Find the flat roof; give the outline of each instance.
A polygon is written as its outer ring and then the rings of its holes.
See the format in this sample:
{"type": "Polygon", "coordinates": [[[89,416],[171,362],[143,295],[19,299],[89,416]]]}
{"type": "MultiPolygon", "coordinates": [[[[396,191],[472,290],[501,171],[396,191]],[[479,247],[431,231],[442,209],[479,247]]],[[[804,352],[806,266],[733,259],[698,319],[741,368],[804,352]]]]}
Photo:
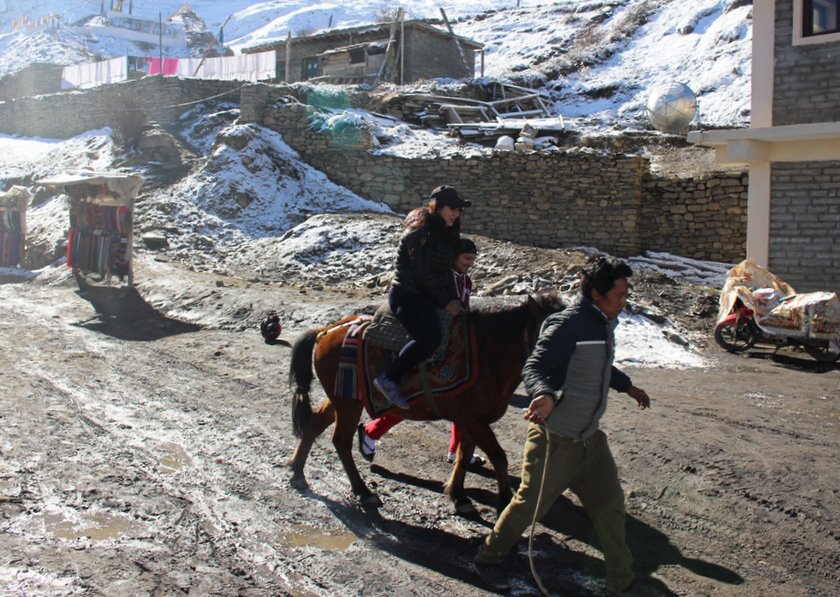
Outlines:
{"type": "MultiPolygon", "coordinates": [[[[290,38],[297,41],[308,40],[327,40],[334,37],[345,37],[350,34],[355,33],[361,34],[382,32],[386,37],[390,34],[391,23],[379,23],[341,29],[334,29],[313,35],[290,38]]],[[[449,38],[449,33],[437,28],[422,20],[407,20],[402,23],[407,28],[419,28],[438,35],[449,38]]],[[[274,49],[285,44],[287,40],[277,40],[241,49],[243,53],[253,53],[270,49],[274,49]]],[[[459,42],[475,49],[484,49],[484,44],[462,36],[455,35],[459,42]]]]}

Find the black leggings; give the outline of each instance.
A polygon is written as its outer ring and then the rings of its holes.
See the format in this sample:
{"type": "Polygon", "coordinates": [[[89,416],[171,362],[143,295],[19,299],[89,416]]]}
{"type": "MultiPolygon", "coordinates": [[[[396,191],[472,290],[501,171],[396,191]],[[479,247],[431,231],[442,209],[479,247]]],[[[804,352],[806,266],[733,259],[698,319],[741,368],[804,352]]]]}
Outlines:
{"type": "Polygon", "coordinates": [[[386,371],[386,376],[393,381],[399,381],[403,375],[432,355],[439,345],[442,339],[442,334],[436,306],[426,298],[416,293],[402,291],[398,288],[392,288],[389,292],[388,298],[389,306],[396,317],[404,326],[412,338],[401,350],[397,358],[386,371]]]}

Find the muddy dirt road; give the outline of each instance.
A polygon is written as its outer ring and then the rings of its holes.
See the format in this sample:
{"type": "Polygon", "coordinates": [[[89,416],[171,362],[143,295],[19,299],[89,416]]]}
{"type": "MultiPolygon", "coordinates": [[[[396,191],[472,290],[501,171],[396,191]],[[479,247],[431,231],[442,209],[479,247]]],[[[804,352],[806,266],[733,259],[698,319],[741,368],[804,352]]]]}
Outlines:
{"type": "MultiPolygon", "coordinates": [[[[289,488],[285,463],[294,449],[286,384],[289,347],[265,344],[254,329],[228,330],[200,328],[174,319],[213,322],[213,313],[283,304],[291,316],[282,337],[290,341],[311,322],[326,322],[370,302],[364,294],[285,290],[172,271],[133,290],[80,291],[69,277],[0,285],[0,430],[0,588],[8,595],[488,595],[467,567],[477,542],[494,520],[494,480],[487,469],[468,474],[467,487],[479,513],[465,519],[454,514],[440,487],[447,474],[448,423],[404,423],[383,440],[372,466],[356,457],[363,475],[385,504],[376,512],[359,508],[327,436],[315,446],[306,469],[312,491],[302,494],[289,488]],[[175,297],[161,314],[162,296],[175,297]]],[[[754,352],[740,358],[708,348],[711,369],[632,369],[627,372],[653,397],[653,408],[640,413],[628,397],[614,394],[603,426],[609,435],[627,497],[629,540],[639,573],[662,595],[833,595],[840,585],[840,367],[817,365],[804,356],[754,352]]],[[[602,595],[603,566],[591,529],[579,505],[569,495],[537,528],[534,559],[546,588],[558,595],[602,595]]],[[[504,419],[494,426],[517,477],[525,424],[518,414],[526,399],[519,393],[504,419]]],[[[528,568],[526,540],[507,562],[515,595],[539,594],[528,568]]]]}

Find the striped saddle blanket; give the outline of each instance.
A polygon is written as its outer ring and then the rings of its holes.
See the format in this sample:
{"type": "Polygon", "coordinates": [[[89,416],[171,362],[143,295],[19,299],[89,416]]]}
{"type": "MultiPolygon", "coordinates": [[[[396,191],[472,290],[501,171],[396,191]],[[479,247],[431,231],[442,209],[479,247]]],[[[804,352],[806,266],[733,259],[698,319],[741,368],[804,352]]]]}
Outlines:
{"type": "MultiPolygon", "coordinates": [[[[377,417],[392,408],[392,404],[373,387],[373,379],[386,370],[410,337],[398,320],[389,312],[378,312],[375,317],[361,317],[349,325],[343,342],[335,392],[337,396],[362,400],[370,417],[377,417]]],[[[442,345],[426,362],[403,377],[401,381],[401,389],[410,402],[422,398],[446,399],[470,388],[477,380],[477,353],[474,334],[468,328],[467,317],[450,318],[443,315],[441,319],[444,329],[442,345]]]]}

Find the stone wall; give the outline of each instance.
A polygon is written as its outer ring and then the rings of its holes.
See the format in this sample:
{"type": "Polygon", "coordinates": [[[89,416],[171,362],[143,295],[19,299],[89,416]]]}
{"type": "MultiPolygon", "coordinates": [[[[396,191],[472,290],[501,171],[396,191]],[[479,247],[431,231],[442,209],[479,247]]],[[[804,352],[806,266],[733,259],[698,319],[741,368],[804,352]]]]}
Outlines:
{"type": "Polygon", "coordinates": [[[640,216],[643,233],[642,242],[646,250],[666,252],[716,261],[738,262],[747,254],[745,245],[747,217],[748,175],[743,172],[717,172],[691,178],[666,178],[650,175],[644,180],[644,197],[640,216]]]}
{"type": "Polygon", "coordinates": [[[840,51],[840,42],[822,43],[792,46],[793,16],[793,2],[789,0],[782,1],[776,0],[774,89],[773,108],[773,126],[803,123],[834,122],[840,121],[840,103],[836,100],[840,92],[840,79],[837,75],[838,55],[840,51]]]}
{"type": "Polygon", "coordinates": [[[53,138],[67,138],[92,130],[114,125],[116,111],[121,108],[142,109],[150,120],[166,125],[175,124],[182,113],[191,107],[193,102],[222,94],[227,98],[237,101],[242,82],[181,79],[173,77],[145,77],[140,79],[84,91],[76,90],[41,96],[21,98],[0,102],[0,131],[7,134],[53,138]]]}
{"type": "Polygon", "coordinates": [[[840,292],[840,288],[835,285],[840,278],[840,244],[836,241],[840,226],[840,161],[807,164],[799,163],[774,163],[772,167],[772,193],[771,197],[769,271],[785,272],[783,278],[797,290],[801,292],[824,290],[840,292]],[[836,281],[833,288],[826,287],[829,280],[836,281]]]}
{"type": "Polygon", "coordinates": [[[490,155],[409,158],[383,155],[375,149],[376,141],[367,130],[353,126],[324,128],[318,113],[292,96],[307,99],[302,91],[262,84],[153,77],[90,90],[0,102],[0,133],[65,138],[112,124],[114,102],[141,105],[151,119],[165,126],[175,124],[196,102],[210,98],[241,102],[240,122],[261,124],[276,131],[307,161],[337,183],[366,198],[383,201],[401,214],[426,202],[430,190],[441,183],[453,184],[477,205],[464,218],[464,230],[504,240],[545,247],[593,246],[618,255],[636,255],[646,250],[663,251],[695,258],[735,262],[743,259],[746,222],[746,175],[716,174],[694,179],[674,179],[652,176],[646,158],[582,149],[559,152],[495,152],[490,155]]]}
{"type": "Polygon", "coordinates": [[[594,246],[619,255],[638,254],[646,250],[663,251],[694,258],[737,262],[745,256],[747,182],[745,173],[719,173],[696,178],[668,179],[650,175],[647,159],[583,151],[555,152],[496,152],[490,157],[453,157],[422,159],[377,155],[370,135],[358,128],[317,132],[311,124],[316,120],[309,108],[290,99],[281,89],[257,84],[242,90],[241,121],[260,123],[279,132],[310,164],[326,173],[334,181],[367,198],[384,201],[396,211],[404,212],[425,202],[432,187],[445,183],[453,184],[477,204],[464,219],[464,230],[506,240],[546,247],[594,246]]]}

